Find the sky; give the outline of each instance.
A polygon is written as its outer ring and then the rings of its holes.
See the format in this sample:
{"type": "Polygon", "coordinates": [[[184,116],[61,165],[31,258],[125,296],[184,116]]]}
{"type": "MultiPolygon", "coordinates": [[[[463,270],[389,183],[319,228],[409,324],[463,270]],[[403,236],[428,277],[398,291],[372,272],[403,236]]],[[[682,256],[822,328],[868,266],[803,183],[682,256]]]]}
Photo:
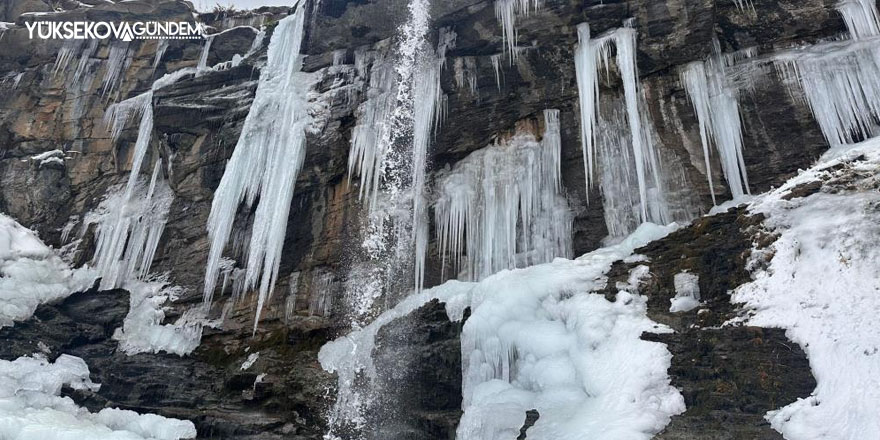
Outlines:
{"type": "Polygon", "coordinates": [[[293,6],[298,0],[191,0],[196,8],[201,11],[209,11],[218,3],[223,6],[233,5],[237,10],[246,9],[253,9],[262,6],[293,6]]]}

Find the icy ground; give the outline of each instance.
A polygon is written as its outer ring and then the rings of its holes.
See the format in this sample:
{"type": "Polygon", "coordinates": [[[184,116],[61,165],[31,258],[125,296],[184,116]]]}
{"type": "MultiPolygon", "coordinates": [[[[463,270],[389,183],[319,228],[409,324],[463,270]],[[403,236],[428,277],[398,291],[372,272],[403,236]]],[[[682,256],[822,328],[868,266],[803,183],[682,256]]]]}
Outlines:
{"type": "Polygon", "coordinates": [[[816,166],[798,176],[777,190],[759,197],[750,204],[750,212],[767,215],[765,226],[780,237],[770,248],[754,253],[754,265],[769,257],[769,266],[754,273],[755,281],[740,287],[734,292],[733,301],[744,303],[751,313],[747,323],[757,326],[785,328],[788,337],[802,346],[807,354],[818,385],[812,395],[766,415],[773,427],[790,440],[835,439],[880,439],[880,288],[880,141],[872,140],[841,153],[831,152],[816,166]],[[804,198],[783,199],[793,189],[812,182],[823,182],[822,191],[804,198]]]}

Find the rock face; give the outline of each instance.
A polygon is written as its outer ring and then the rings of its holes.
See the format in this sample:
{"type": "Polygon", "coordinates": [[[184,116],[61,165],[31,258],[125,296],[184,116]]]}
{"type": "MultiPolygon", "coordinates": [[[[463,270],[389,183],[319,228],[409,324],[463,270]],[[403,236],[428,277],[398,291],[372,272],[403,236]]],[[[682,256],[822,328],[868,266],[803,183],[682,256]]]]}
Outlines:
{"type": "Polygon", "coordinates": [[[761,218],[749,217],[741,207],[726,213],[700,219],[691,226],[635,251],[647,257],[647,262],[629,264],[617,263],[609,274],[607,295],[614,295],[617,282],[626,282],[631,269],[642,263],[650,268],[650,275],[638,288],[639,293],[648,296],[648,317],[670,327],[676,332],[665,334],[644,334],[643,339],[664,343],[673,356],[669,375],[684,397],[687,411],[674,419],[656,438],[681,440],[700,439],[782,439],[763,419],[766,413],[809,395],[816,386],[806,356],[801,348],[787,339],[782,329],[721,325],[740,315],[730,300],[730,291],[751,280],[745,264],[754,242],[768,244],[775,240],[760,231],[761,218]],[[670,312],[670,300],[676,296],[674,277],[683,272],[699,277],[700,306],[688,312],[670,312]]]}
{"type": "MultiPolygon", "coordinates": [[[[109,331],[127,301],[121,292],[101,292],[104,302],[92,304],[79,296],[39,312],[35,319],[84,332],[87,340],[69,341],[51,333],[32,333],[55,343],[49,347],[84,357],[106,388],[84,400],[89,406],[117,405],[195,419],[204,438],[320,438],[331,380],[316,364],[316,351],[325,341],[348,331],[340,305],[363,214],[355,181],[347,181],[348,151],[359,104],[365,100],[367,81],[354,65],[356,50],[384,50],[391,45],[407,11],[405,0],[310,0],[304,69],[322,75],[314,93],[326,102],[319,132],[309,135],[307,155],[296,185],[276,292],[252,338],[253,302],[249,297],[232,306],[221,330],[206,331],[202,346],[188,359],[143,354],[130,358],[114,352],[109,331]],[[262,352],[254,368],[270,376],[255,385],[256,373],[237,371],[248,352],[262,352]],[[327,295],[334,306],[328,314],[313,309],[316,299],[327,295]],[[102,322],[77,314],[77,307],[89,305],[102,322]]],[[[497,76],[493,57],[505,51],[492,0],[433,0],[431,40],[445,26],[457,34],[441,78],[448,114],[431,146],[430,171],[442,170],[511,131],[520,121],[538,119],[545,108],[561,110],[563,192],[575,214],[573,242],[576,255],[596,248],[607,234],[598,188],[586,193],[573,56],[580,22],[589,22],[594,36],[619,27],[632,17],[638,32],[638,67],[664,164],[676,173],[676,194],[693,214],[706,211],[711,204],[696,118],[678,78],[682,65],[711,55],[715,38],[724,53],[754,47],[761,54],[834,36],[846,30],[832,0],[752,0],[754,11],[739,9],[733,0],[545,0],[542,9],[517,19],[520,56],[515,62],[501,56],[497,76]],[[461,87],[455,77],[455,63],[467,64],[476,79],[476,88],[461,87]]],[[[74,262],[87,263],[94,251],[94,230],[83,226],[83,219],[130,171],[137,124],[129,124],[115,143],[102,119],[109,104],[144,93],[161,75],[198,65],[205,42],[173,39],[161,51],[157,41],[135,41],[125,45],[125,62],[115,77],[110,57],[117,42],[101,41],[89,57],[77,46],[71,58],[57,62],[66,45],[58,40],[29,40],[22,13],[48,11],[48,6],[35,0],[12,0],[0,5],[0,21],[17,23],[0,34],[0,208],[56,247],[72,244],[74,262]],[[57,148],[64,151],[63,163],[44,163],[31,157],[57,148]]],[[[705,327],[734,316],[725,291],[747,280],[741,256],[750,246],[741,212],[701,222],[645,250],[659,276],[647,287],[652,299],[651,317],[682,332],[659,337],[675,355],[671,373],[686,397],[689,411],[675,420],[660,438],[777,438],[761,421],[762,412],[808,394],[813,384],[802,352],[775,329],[691,329],[702,318],[705,327]],[[682,269],[700,270],[701,290],[710,296],[710,316],[668,314],[670,277],[682,269]],[[732,422],[738,427],[725,433],[721,426],[732,422]]],[[[181,311],[199,302],[208,246],[205,227],[213,196],[252,102],[274,23],[289,13],[287,8],[263,8],[248,14],[201,14],[199,18],[219,31],[205,57],[207,67],[256,51],[235,66],[189,74],[152,95],[155,122],[148,164],[158,158],[175,196],[153,269],[189,290],[174,307],[181,311]],[[265,23],[267,38],[255,47],[256,28],[265,23]]],[[[404,377],[421,377],[412,392],[398,395],[407,410],[398,419],[419,438],[447,438],[454,430],[458,408],[457,331],[434,304],[388,331],[378,357],[391,364],[403,350],[413,364],[398,367],[404,377]]],[[[764,191],[809,164],[828,147],[805,102],[792,96],[769,68],[740,99],[745,159],[753,192],[764,191]]],[[[77,7],[48,16],[53,20],[111,18],[189,20],[194,15],[188,2],[155,0],[77,7]]],[[[440,283],[437,242],[429,245],[428,285],[440,283]]],[[[711,178],[722,201],[728,194],[716,156],[711,178]]],[[[12,340],[40,330],[24,323],[3,333],[12,340]]],[[[613,75],[601,83],[603,94],[620,94],[620,85],[613,75]]],[[[7,346],[4,357],[26,354],[33,346],[7,346]]],[[[237,226],[252,221],[242,212],[237,226]]],[[[228,298],[219,297],[214,317],[228,298]]]]}

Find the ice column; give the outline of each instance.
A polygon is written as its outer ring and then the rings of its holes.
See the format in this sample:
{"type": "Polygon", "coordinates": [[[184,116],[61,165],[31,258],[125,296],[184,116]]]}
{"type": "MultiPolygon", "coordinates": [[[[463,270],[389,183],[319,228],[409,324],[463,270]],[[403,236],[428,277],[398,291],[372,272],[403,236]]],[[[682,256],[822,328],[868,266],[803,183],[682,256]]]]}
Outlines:
{"type": "Polygon", "coordinates": [[[210,246],[205,279],[205,302],[210,304],[219,274],[221,258],[230,236],[237,210],[242,202],[248,207],[256,205],[247,253],[247,264],[242,289],[260,288],[254,327],[258,324],[263,305],[272,293],[277,277],[293,191],[305,154],[305,131],[309,122],[307,110],[307,93],[311,84],[309,76],[301,73],[302,57],[300,50],[303,36],[305,8],[298,8],[295,13],[280,21],[269,44],[267,64],[261,73],[255,98],[234,151],[215,194],[207,226],[210,246]]]}
{"type": "Polygon", "coordinates": [[[106,120],[110,126],[111,136],[115,140],[128,120],[140,114],[141,118],[133,153],[131,170],[126,185],[119,191],[111,194],[102,202],[97,211],[89,214],[85,220],[84,228],[89,224],[97,224],[97,241],[94,263],[102,278],[102,288],[108,289],[122,286],[127,281],[147,275],[165,226],[173,195],[162,175],[161,160],[156,160],[148,187],[144,188],[140,181],[140,173],[149,148],[153,127],[152,95],[151,91],[112,106],[108,109],[106,120]]]}

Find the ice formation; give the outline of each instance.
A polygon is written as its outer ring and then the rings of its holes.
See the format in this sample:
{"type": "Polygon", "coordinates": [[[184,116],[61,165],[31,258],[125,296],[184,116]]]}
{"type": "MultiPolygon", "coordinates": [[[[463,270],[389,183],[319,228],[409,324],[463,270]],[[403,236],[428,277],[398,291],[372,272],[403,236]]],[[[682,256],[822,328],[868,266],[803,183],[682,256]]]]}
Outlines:
{"type": "Polygon", "coordinates": [[[480,280],[500,270],[548,262],[557,257],[571,257],[571,216],[567,202],[561,194],[560,167],[561,146],[558,110],[545,110],[544,115],[544,134],[540,142],[530,132],[518,131],[512,138],[498,141],[493,145],[477,151],[457,163],[451,171],[439,177],[436,183],[435,219],[440,253],[443,261],[451,257],[453,276],[464,267],[464,279],[480,280]]]}
{"type": "Polygon", "coordinates": [[[205,41],[202,48],[197,65],[197,69],[200,71],[204,71],[208,68],[207,61],[213,41],[217,34],[212,34],[205,37],[205,41]]]}
{"type": "Polygon", "coordinates": [[[165,304],[176,300],[184,292],[182,288],[170,285],[166,277],[152,277],[146,280],[130,280],[122,286],[130,293],[130,305],[129,312],[123,322],[123,327],[115,330],[112,338],[119,342],[120,349],[129,355],[141,353],[158,353],[162,351],[180,356],[189,354],[200,344],[203,328],[215,324],[204,320],[204,310],[196,308],[187,311],[172,324],[163,324],[165,317],[165,304]]]}
{"type": "Polygon", "coordinates": [[[445,302],[450,319],[461,320],[467,307],[473,312],[463,327],[462,341],[465,413],[458,430],[458,440],[501,440],[518,436],[527,410],[538,409],[541,418],[528,432],[531,439],[617,438],[648,439],[665,426],[671,416],[684,410],[683,399],[666,376],[671,357],[662,344],[639,340],[641,333],[669,331],[645,317],[645,298],[631,292],[621,291],[613,303],[600,294],[589,293],[605,286],[604,274],[616,260],[628,257],[632,250],[675,229],[646,224],[618,245],[598,250],[572,261],[559,259],[551,263],[498,273],[478,283],[451,281],[409,297],[365,327],[324,346],[318,356],[324,370],[338,373],[339,397],[352,418],[363,417],[361,395],[351,392],[360,373],[370,379],[378,376],[371,358],[377,332],[385,325],[435,299],[445,302]]]}
{"type": "Polygon", "coordinates": [[[850,34],[853,39],[860,39],[880,35],[880,16],[877,9],[876,2],[869,0],[838,0],[837,8],[843,17],[850,34]]]}
{"type": "Polygon", "coordinates": [[[153,414],[139,414],[133,411],[109,408],[93,413],[79,406],[69,397],[60,397],[62,386],[87,392],[97,391],[100,386],[89,379],[89,368],[83,360],[63,353],[53,363],[40,356],[18,358],[14,361],[0,360],[0,419],[0,439],[29,439],[38,438],[46,440],[86,439],[93,440],[174,440],[195,438],[197,433],[193,422],[168,418],[153,414]]]}
{"type": "MultiPolygon", "coordinates": [[[[376,312],[389,307],[414,290],[419,293],[423,284],[425,255],[428,241],[428,225],[426,187],[427,151],[442,114],[443,96],[440,86],[440,73],[445,63],[445,50],[454,44],[455,34],[441,29],[436,52],[429,44],[430,2],[426,0],[410,0],[408,7],[409,15],[390,54],[356,52],[355,64],[361,76],[370,62],[370,79],[366,100],[359,109],[358,123],[353,133],[349,163],[350,178],[357,173],[361,179],[360,195],[368,207],[362,233],[360,254],[349,270],[345,290],[345,304],[339,309],[349,320],[353,328],[363,327],[376,312]]],[[[352,382],[341,381],[343,386],[329,415],[330,429],[327,438],[336,438],[334,433],[349,427],[358,431],[366,425],[365,414],[375,402],[376,391],[371,383],[357,385],[352,382]]],[[[328,310],[330,299],[322,299],[314,308],[328,310]]]]}
{"type": "Polygon", "coordinates": [[[164,229],[174,195],[164,178],[161,161],[156,159],[149,182],[141,180],[140,170],[148,149],[152,128],[152,107],[147,105],[142,118],[134,153],[131,172],[125,185],[109,192],[98,208],[84,218],[82,234],[90,224],[95,224],[97,238],[94,264],[102,279],[101,286],[105,289],[120,287],[129,280],[144,278],[148,273],[164,229]]]}
{"type": "Polygon", "coordinates": [[[580,105],[581,137],[588,191],[595,183],[596,156],[601,133],[596,129],[599,122],[599,76],[602,69],[608,71],[610,64],[610,47],[613,43],[617,51],[616,60],[623,84],[626,116],[633,159],[632,163],[638,184],[638,205],[639,223],[649,221],[665,223],[667,219],[658,158],[650,129],[650,122],[645,112],[636,63],[636,30],[628,25],[603,35],[595,39],[591,38],[589,24],[583,23],[578,26],[579,41],[575,53],[575,63],[580,105]]]}
{"type": "Polygon", "coordinates": [[[699,276],[686,272],[682,272],[675,275],[673,281],[676,296],[670,299],[671,304],[669,310],[671,313],[680,312],[686,312],[700,306],[699,276]]]}
{"type": "Polygon", "coordinates": [[[715,45],[716,55],[704,62],[698,61],[686,65],[681,74],[681,80],[697,116],[707,175],[714,204],[716,202],[712,178],[710,156],[710,143],[718,154],[727,184],[733,199],[740,199],[745,195],[750,194],[746,169],[743,154],[742,126],[738,104],[739,88],[728,72],[736,62],[755,55],[754,49],[727,54],[721,54],[717,39],[715,45]]]}
{"type": "Polygon", "coordinates": [[[14,322],[28,319],[39,305],[66,297],[72,293],[90,287],[95,275],[88,269],[71,270],[57,255],[38,238],[36,234],[5,215],[0,214],[0,327],[11,326],[14,322]]]}
{"type": "Polygon", "coordinates": [[[234,151],[214,196],[207,227],[211,246],[206,270],[204,296],[206,304],[211,302],[220,272],[220,262],[230,236],[237,211],[242,202],[248,207],[256,205],[247,253],[246,273],[241,288],[247,290],[258,287],[259,293],[254,329],[258,324],[262,308],[275,287],[294,187],[305,156],[306,146],[306,130],[310,121],[307,108],[311,77],[301,72],[302,58],[300,50],[304,32],[305,8],[298,8],[295,13],[280,21],[269,44],[267,65],[262,69],[256,95],[234,151]],[[262,194],[270,196],[257,199],[262,194]]]}
{"type": "Polygon", "coordinates": [[[795,85],[806,98],[823,133],[831,146],[850,144],[880,134],[877,121],[880,116],[880,88],[876,80],[880,72],[880,53],[875,49],[880,38],[880,23],[875,3],[867,0],[845,0],[838,3],[838,9],[843,16],[851,36],[850,40],[825,42],[801,49],[788,51],[775,57],[777,69],[785,81],[795,85]]]}
{"type": "Polygon", "coordinates": [[[766,415],[771,425],[787,439],[795,440],[880,438],[880,428],[876,408],[880,407],[880,388],[876,385],[880,372],[880,335],[877,331],[880,320],[880,281],[875,263],[880,259],[880,249],[877,245],[880,234],[880,194],[876,191],[880,162],[880,142],[875,139],[842,151],[839,147],[826,159],[774,191],[756,198],[748,208],[750,213],[766,215],[765,226],[780,237],[767,249],[755,249],[752,267],[768,266],[753,273],[754,281],[739,287],[733,294],[732,301],[744,304],[748,313],[747,324],[756,326],[785,328],[787,336],[803,347],[818,385],[813,394],[766,415]],[[838,181],[833,190],[787,200],[791,190],[801,185],[819,181],[838,181]]]}
{"type": "Polygon", "coordinates": [[[518,34],[516,26],[516,18],[520,15],[527,15],[532,12],[538,10],[543,4],[543,0],[495,0],[495,9],[496,17],[501,24],[502,28],[502,42],[511,63],[514,62],[518,54],[517,47],[517,40],[518,34]]]}

